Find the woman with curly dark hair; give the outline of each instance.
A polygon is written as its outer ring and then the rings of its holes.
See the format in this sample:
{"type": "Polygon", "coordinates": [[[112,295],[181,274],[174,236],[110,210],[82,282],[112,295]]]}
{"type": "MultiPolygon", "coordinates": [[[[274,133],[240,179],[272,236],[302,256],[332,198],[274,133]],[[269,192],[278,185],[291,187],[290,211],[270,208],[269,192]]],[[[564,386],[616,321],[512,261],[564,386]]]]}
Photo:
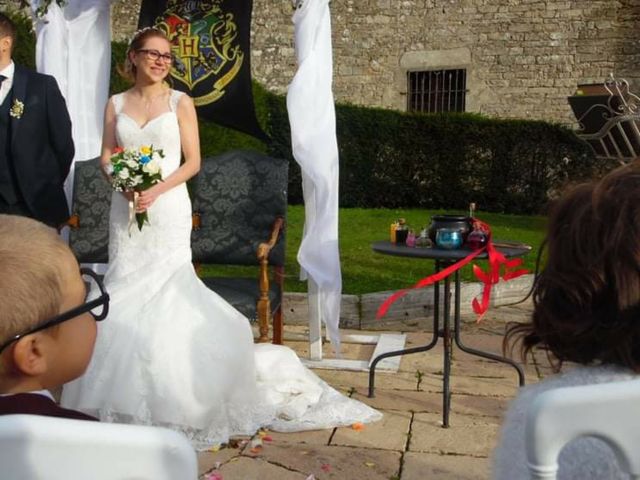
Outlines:
{"type": "MultiPolygon", "coordinates": [[[[519,343],[523,359],[535,348],[546,350],[554,370],[558,373],[564,362],[576,363],[577,367],[522,389],[507,413],[493,461],[494,479],[516,480],[529,478],[526,466],[524,429],[527,409],[538,395],[545,391],[562,387],[594,384],[637,379],[640,372],[640,165],[636,163],[617,169],[599,181],[575,186],[557,202],[550,215],[546,242],[548,251],[546,266],[536,283],[534,291],[534,311],[530,323],[509,325],[505,339],[505,350],[512,350],[519,343]]],[[[581,438],[570,443],[561,453],[559,460],[559,479],[620,479],[629,477],[619,470],[615,456],[608,446],[596,438],[581,438]]]]}

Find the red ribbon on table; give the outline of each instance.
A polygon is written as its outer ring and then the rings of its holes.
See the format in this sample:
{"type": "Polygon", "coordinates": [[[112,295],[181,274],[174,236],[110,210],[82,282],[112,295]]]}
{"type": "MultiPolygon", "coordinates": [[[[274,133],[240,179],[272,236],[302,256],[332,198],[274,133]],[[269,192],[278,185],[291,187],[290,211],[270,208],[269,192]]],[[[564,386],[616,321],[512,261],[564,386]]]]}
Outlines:
{"type": "Polygon", "coordinates": [[[520,258],[509,260],[494,247],[489,225],[475,218],[471,220],[475,229],[481,229],[487,236],[487,244],[483,247],[470,253],[469,255],[448,267],[417,282],[413,287],[395,292],[379,307],[376,317],[379,319],[383,317],[394,302],[406,295],[409,291],[427,286],[440,281],[466,265],[483,252],[487,252],[489,267],[486,273],[477,265],[473,266],[474,276],[483,283],[483,290],[481,303],[475,297],[472,302],[472,308],[478,316],[477,321],[479,322],[488,310],[489,306],[492,286],[498,283],[500,279],[507,281],[528,273],[527,269],[517,269],[524,262],[520,258]],[[504,266],[504,274],[500,274],[501,266],[504,266]]]}

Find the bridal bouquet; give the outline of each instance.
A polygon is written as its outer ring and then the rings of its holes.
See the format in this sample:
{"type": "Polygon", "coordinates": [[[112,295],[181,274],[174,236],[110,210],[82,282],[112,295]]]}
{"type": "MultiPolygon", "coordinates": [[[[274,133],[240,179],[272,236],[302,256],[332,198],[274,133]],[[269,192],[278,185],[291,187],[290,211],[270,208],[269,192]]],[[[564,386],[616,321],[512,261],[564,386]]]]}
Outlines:
{"type": "MultiPolygon", "coordinates": [[[[151,146],[143,146],[136,149],[125,149],[121,147],[116,147],[110,159],[110,171],[112,188],[116,191],[133,191],[136,201],[139,192],[148,189],[162,180],[160,161],[164,156],[162,149],[155,149],[151,146]]],[[[147,211],[135,214],[135,219],[140,231],[144,224],[149,222],[147,211]]],[[[133,222],[133,212],[135,212],[135,200],[130,206],[130,228],[133,222]]]]}

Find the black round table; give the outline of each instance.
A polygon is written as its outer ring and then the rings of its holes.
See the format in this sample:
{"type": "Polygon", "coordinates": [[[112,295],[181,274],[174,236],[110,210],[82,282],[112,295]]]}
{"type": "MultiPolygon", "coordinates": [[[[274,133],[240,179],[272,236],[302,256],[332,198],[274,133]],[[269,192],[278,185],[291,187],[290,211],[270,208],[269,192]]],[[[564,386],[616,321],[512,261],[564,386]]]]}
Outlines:
{"type": "MultiPolygon", "coordinates": [[[[460,350],[469,354],[508,364],[514,367],[518,373],[519,385],[523,386],[525,382],[523,369],[519,364],[510,359],[469,347],[462,341],[460,333],[460,273],[457,269],[453,274],[454,278],[454,303],[453,330],[451,326],[451,276],[444,277],[443,328],[439,329],[440,315],[440,282],[434,282],[434,295],[433,338],[427,345],[385,353],[378,356],[371,363],[369,375],[369,397],[374,397],[375,369],[378,362],[386,358],[402,355],[427,351],[435,347],[440,337],[444,339],[443,400],[443,427],[449,427],[450,397],[450,380],[452,345],[452,339],[460,350]]],[[[472,250],[465,248],[450,250],[435,247],[425,248],[397,245],[389,241],[379,241],[372,244],[372,249],[380,254],[435,260],[435,274],[471,254],[472,250]]],[[[510,242],[493,241],[495,248],[508,258],[523,256],[532,250],[529,245],[510,242]]],[[[487,259],[487,252],[482,252],[474,259],[487,259]]]]}

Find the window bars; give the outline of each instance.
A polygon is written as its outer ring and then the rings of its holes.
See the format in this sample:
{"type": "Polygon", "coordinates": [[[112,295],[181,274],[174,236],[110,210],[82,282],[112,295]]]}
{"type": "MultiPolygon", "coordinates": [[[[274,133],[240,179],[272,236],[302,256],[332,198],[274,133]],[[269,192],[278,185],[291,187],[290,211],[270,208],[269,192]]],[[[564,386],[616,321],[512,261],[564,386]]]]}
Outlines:
{"type": "Polygon", "coordinates": [[[411,112],[424,112],[428,113],[445,112],[464,112],[466,105],[466,69],[453,69],[449,70],[441,70],[408,72],[408,85],[407,110],[411,112]]]}

